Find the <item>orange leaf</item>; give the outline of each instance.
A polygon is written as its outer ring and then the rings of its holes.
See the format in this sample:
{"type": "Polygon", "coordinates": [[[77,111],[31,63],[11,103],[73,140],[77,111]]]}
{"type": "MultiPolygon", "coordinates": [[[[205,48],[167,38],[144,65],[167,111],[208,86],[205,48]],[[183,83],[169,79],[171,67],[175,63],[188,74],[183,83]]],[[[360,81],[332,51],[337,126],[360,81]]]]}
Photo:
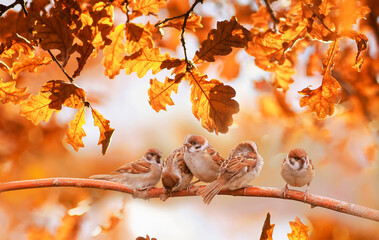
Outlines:
{"type": "Polygon", "coordinates": [[[147,15],[154,14],[159,12],[161,10],[158,8],[162,8],[166,6],[166,1],[164,0],[140,0],[136,1],[130,1],[129,4],[133,11],[133,15],[130,17],[134,17],[142,15],[140,14],[147,15]]]}
{"type": "Polygon", "coordinates": [[[337,104],[339,101],[341,93],[341,87],[337,80],[331,75],[334,62],[334,57],[339,51],[339,41],[338,39],[332,44],[330,44],[328,51],[328,58],[324,60],[323,65],[324,65],[324,69],[322,74],[324,75],[323,79],[322,84],[319,88],[312,90],[308,87],[299,92],[301,94],[305,96],[300,99],[300,107],[309,106],[310,111],[316,112],[318,118],[324,118],[328,115],[332,115],[334,111],[334,104],[337,104]]]}
{"type": "MultiPolygon", "coordinates": [[[[192,12],[191,12],[186,22],[185,29],[188,29],[194,32],[196,31],[196,28],[202,28],[203,26],[201,23],[202,18],[192,12]]],[[[160,27],[173,27],[179,30],[181,30],[184,22],[184,18],[177,18],[166,22],[160,25],[160,27]]]]}
{"type": "Polygon", "coordinates": [[[204,61],[213,62],[215,61],[214,56],[217,55],[228,55],[232,51],[232,47],[241,48],[247,47],[247,43],[251,40],[251,34],[248,30],[238,23],[235,17],[232,17],[230,21],[223,21],[217,23],[217,29],[213,29],[208,33],[208,38],[201,43],[199,51],[197,51],[193,61],[198,62],[199,60],[204,61]]]}
{"type": "Polygon", "coordinates": [[[198,72],[189,72],[187,76],[192,86],[191,93],[192,111],[196,118],[201,121],[202,126],[211,132],[215,131],[216,135],[218,132],[225,133],[228,131],[228,127],[233,123],[232,115],[239,112],[239,105],[236,101],[232,99],[236,93],[234,89],[226,84],[226,86],[221,82],[215,79],[208,81],[206,80],[207,76],[206,75],[202,75],[198,72]]]}
{"type": "Polygon", "coordinates": [[[342,36],[346,36],[350,38],[355,40],[357,45],[358,51],[355,63],[353,67],[356,68],[360,72],[364,61],[364,57],[368,49],[368,44],[367,46],[368,39],[365,35],[357,32],[353,30],[348,30],[350,31],[344,31],[339,34],[342,36]]]}
{"type": "Polygon", "coordinates": [[[122,44],[122,40],[124,37],[124,32],[125,26],[124,24],[120,24],[111,32],[109,37],[112,41],[112,43],[104,48],[103,53],[104,53],[103,64],[105,68],[105,76],[109,76],[110,79],[112,79],[117,75],[118,75],[121,68],[122,55],[125,51],[125,47],[123,43],[122,44]]]}
{"type": "Polygon", "coordinates": [[[61,59],[63,63],[62,65],[65,66],[71,54],[74,52],[73,43],[74,38],[72,33],[73,31],[69,28],[70,24],[70,19],[62,18],[57,15],[45,16],[47,15],[39,16],[34,15],[35,19],[33,22],[33,34],[35,38],[41,40],[40,44],[43,50],[47,50],[56,49],[60,50],[61,59]]]}
{"type": "Polygon", "coordinates": [[[86,95],[84,90],[71,83],[67,83],[61,80],[51,80],[44,84],[42,88],[41,87],[41,92],[50,92],[51,94],[50,98],[51,100],[49,107],[57,110],[61,110],[63,105],[69,107],[78,109],[82,108],[86,99],[86,95]]]}
{"type": "Polygon", "coordinates": [[[18,59],[21,55],[22,52],[26,57],[31,58],[35,56],[34,51],[33,53],[34,48],[30,42],[26,39],[18,35],[14,37],[8,38],[6,43],[5,44],[1,44],[0,49],[0,57],[5,58],[12,58],[13,54],[18,59]]]}
{"type": "Polygon", "coordinates": [[[132,54],[138,51],[146,46],[149,48],[153,48],[154,44],[152,37],[152,33],[143,26],[145,25],[141,24],[127,23],[126,26],[125,33],[127,41],[126,42],[125,47],[127,51],[128,54],[132,54]]]}
{"type": "Polygon", "coordinates": [[[29,97],[30,93],[26,93],[27,89],[27,87],[23,88],[16,88],[16,81],[2,82],[2,79],[0,79],[0,99],[3,104],[10,102],[17,104],[21,101],[25,100],[29,97]]]}
{"type": "Polygon", "coordinates": [[[71,145],[76,150],[74,151],[78,151],[80,147],[84,147],[84,142],[83,144],[82,138],[86,136],[86,135],[82,127],[85,123],[85,108],[84,106],[75,114],[75,118],[69,123],[69,127],[66,132],[67,135],[66,142],[71,145]]]}
{"type": "Polygon", "coordinates": [[[136,72],[138,77],[141,78],[151,69],[153,74],[156,74],[163,69],[170,69],[178,66],[182,64],[182,60],[177,59],[175,58],[171,58],[167,52],[163,56],[160,52],[159,48],[152,49],[145,47],[131,56],[127,56],[123,59],[122,64],[125,69],[126,74],[129,75],[134,72],[136,72]]]}
{"type": "Polygon", "coordinates": [[[34,58],[24,58],[23,61],[19,62],[14,62],[10,71],[11,74],[13,79],[16,79],[20,73],[24,71],[29,70],[29,72],[36,72],[38,66],[39,67],[40,66],[49,64],[52,60],[50,57],[38,57],[34,58]]]}
{"type": "Polygon", "coordinates": [[[55,238],[57,240],[64,240],[77,239],[78,233],[80,229],[81,217],[81,216],[76,215],[72,216],[67,214],[62,218],[62,223],[58,229],[57,230],[55,238]]]}
{"type": "Polygon", "coordinates": [[[240,68],[240,64],[237,60],[236,62],[236,55],[238,52],[239,51],[235,50],[228,56],[224,58],[226,58],[224,62],[222,67],[223,67],[221,72],[220,73],[220,77],[223,77],[230,81],[231,80],[235,79],[239,74],[240,68]]]}
{"type": "Polygon", "coordinates": [[[287,235],[289,239],[290,240],[308,240],[309,238],[308,234],[309,228],[309,227],[303,224],[297,216],[294,222],[289,222],[292,232],[288,234],[287,235]]]}
{"type": "Polygon", "coordinates": [[[42,122],[42,120],[46,122],[50,119],[51,116],[54,111],[59,112],[59,110],[51,108],[50,107],[51,102],[52,102],[51,98],[50,98],[52,94],[49,92],[39,92],[39,94],[37,95],[32,95],[30,99],[26,101],[20,103],[21,107],[21,109],[20,114],[24,116],[31,121],[36,125],[38,125],[41,120],[42,122]]]}
{"type": "Polygon", "coordinates": [[[170,97],[172,92],[173,92],[177,93],[180,80],[180,78],[178,82],[177,80],[166,77],[165,81],[166,82],[162,83],[155,78],[150,80],[150,88],[148,91],[149,98],[149,102],[152,108],[157,112],[161,110],[166,110],[166,105],[174,105],[174,103],[170,97]]]}
{"type": "Polygon", "coordinates": [[[142,237],[140,236],[135,239],[137,240],[158,240],[155,238],[150,238],[149,235],[146,235],[146,237],[142,237]]]}
{"type": "Polygon", "coordinates": [[[110,127],[110,121],[104,118],[99,112],[94,109],[92,109],[92,114],[94,121],[94,125],[98,127],[99,128],[100,134],[98,145],[102,144],[102,153],[104,156],[108,148],[111,138],[112,135],[114,131],[115,130],[110,127]]]}
{"type": "Polygon", "coordinates": [[[266,218],[264,224],[262,228],[262,232],[260,238],[260,240],[272,240],[272,236],[275,224],[270,224],[270,216],[269,211],[266,216],[266,218]]]}

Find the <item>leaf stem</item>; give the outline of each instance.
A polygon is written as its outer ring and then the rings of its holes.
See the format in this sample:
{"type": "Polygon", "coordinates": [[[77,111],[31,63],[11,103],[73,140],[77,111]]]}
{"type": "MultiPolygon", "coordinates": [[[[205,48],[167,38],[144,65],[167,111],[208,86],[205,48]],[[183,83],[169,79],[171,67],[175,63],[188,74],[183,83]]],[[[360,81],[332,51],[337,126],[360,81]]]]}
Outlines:
{"type": "Polygon", "coordinates": [[[277,20],[271,7],[267,0],[264,0],[265,3],[268,11],[273,21],[273,25],[274,23],[273,27],[276,32],[276,25],[279,21],[277,20]]]}
{"type": "Polygon", "coordinates": [[[67,73],[65,69],[59,62],[56,58],[51,51],[52,50],[47,50],[50,55],[52,58],[54,62],[56,62],[59,67],[66,76],[71,83],[75,82],[74,81],[72,77],[67,73]]]}
{"type": "MultiPolygon", "coordinates": [[[[304,193],[296,190],[288,190],[286,197],[284,197],[282,188],[264,187],[249,187],[245,189],[231,190],[222,190],[218,195],[244,196],[257,197],[282,198],[280,199],[292,200],[304,203],[310,204],[312,208],[317,207],[321,207],[343,213],[379,222],[379,210],[373,209],[359,205],[314,194],[308,194],[306,200],[304,200],[304,193]]],[[[120,183],[82,178],[44,178],[46,179],[23,180],[20,181],[6,182],[0,184],[0,193],[17,190],[35,188],[58,187],[92,188],[122,192],[129,194],[136,198],[140,198],[145,199],[167,197],[165,189],[161,188],[154,188],[144,191],[135,191],[120,183]]],[[[190,189],[171,193],[169,197],[175,197],[196,196],[197,190],[206,186],[195,186],[190,189]]]]}

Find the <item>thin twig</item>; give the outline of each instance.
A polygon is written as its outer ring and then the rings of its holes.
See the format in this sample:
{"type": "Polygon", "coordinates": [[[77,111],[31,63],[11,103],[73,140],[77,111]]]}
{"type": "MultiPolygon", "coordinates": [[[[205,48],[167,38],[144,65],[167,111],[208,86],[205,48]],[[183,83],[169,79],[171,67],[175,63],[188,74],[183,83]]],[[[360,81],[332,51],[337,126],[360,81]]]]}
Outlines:
{"type": "MultiPolygon", "coordinates": [[[[297,201],[304,203],[310,204],[312,208],[317,207],[322,207],[339,212],[356,216],[367,219],[373,220],[379,222],[379,210],[372,209],[362,206],[322,196],[312,194],[308,194],[306,199],[304,202],[304,193],[299,191],[289,190],[284,198],[282,188],[262,187],[249,187],[249,188],[230,191],[232,190],[222,190],[218,195],[246,196],[255,197],[262,197],[279,198],[297,201]]],[[[56,187],[94,188],[100,189],[117,191],[131,194],[133,197],[146,199],[155,198],[160,198],[165,195],[166,191],[162,188],[153,188],[146,191],[134,191],[122,184],[114,182],[80,178],[48,178],[42,179],[26,180],[0,183],[0,193],[10,191],[35,188],[56,187]]],[[[171,193],[169,197],[175,197],[196,196],[196,191],[206,186],[195,187],[190,189],[171,193]]]]}
{"type": "Polygon", "coordinates": [[[267,10],[269,13],[273,21],[274,26],[273,27],[275,31],[276,29],[276,25],[279,21],[277,20],[271,7],[267,0],[264,0],[264,1],[266,5],[267,10]]]}
{"type": "Polygon", "coordinates": [[[72,77],[67,73],[64,67],[63,67],[52,53],[51,50],[47,50],[50,55],[52,58],[54,62],[56,62],[59,67],[66,76],[71,83],[75,82],[74,81],[72,77]]]}
{"type": "Polygon", "coordinates": [[[306,5],[312,12],[313,14],[321,23],[328,31],[334,34],[334,32],[324,23],[322,18],[319,16],[318,15],[312,8],[311,6],[302,0],[302,3],[306,5]]]}
{"type": "Polygon", "coordinates": [[[203,0],[196,0],[191,7],[186,13],[173,17],[164,19],[164,20],[155,24],[155,27],[157,27],[171,20],[180,18],[184,18],[183,23],[181,30],[181,42],[184,52],[185,60],[187,67],[186,65],[186,69],[188,72],[191,67],[192,69],[192,65],[191,63],[188,59],[186,46],[185,37],[184,38],[185,33],[185,29],[187,21],[191,12],[193,12],[194,9],[198,3],[203,3],[203,0]]]}
{"type": "Polygon", "coordinates": [[[126,16],[127,18],[126,23],[129,23],[130,21],[129,14],[129,10],[128,5],[129,7],[129,1],[128,0],[124,0],[124,2],[126,9],[126,16]]]}

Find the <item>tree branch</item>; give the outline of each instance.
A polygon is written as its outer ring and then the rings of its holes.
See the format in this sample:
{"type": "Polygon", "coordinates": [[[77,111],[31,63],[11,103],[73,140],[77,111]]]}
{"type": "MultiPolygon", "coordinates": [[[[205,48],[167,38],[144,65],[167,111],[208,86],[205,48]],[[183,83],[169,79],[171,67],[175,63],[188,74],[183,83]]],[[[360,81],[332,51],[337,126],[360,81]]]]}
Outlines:
{"type": "MultiPolygon", "coordinates": [[[[230,191],[232,190],[222,190],[218,195],[246,196],[257,197],[264,197],[279,198],[298,201],[310,204],[312,208],[317,207],[321,207],[340,212],[372,220],[379,222],[379,210],[372,209],[362,206],[322,196],[311,194],[308,195],[306,200],[304,202],[304,193],[299,191],[291,190],[288,191],[286,198],[283,197],[283,189],[279,188],[265,187],[249,187],[249,188],[230,191]]],[[[10,191],[33,188],[56,187],[98,188],[99,189],[110,190],[122,192],[130,194],[136,198],[150,199],[151,198],[159,198],[167,192],[162,188],[155,188],[145,191],[135,191],[120,183],[98,180],[79,178],[48,178],[42,179],[26,180],[0,183],[0,193],[10,191]]],[[[173,192],[169,197],[175,197],[196,196],[196,191],[205,186],[195,187],[197,186],[191,188],[188,192],[185,190],[177,192],[173,192]]]]}

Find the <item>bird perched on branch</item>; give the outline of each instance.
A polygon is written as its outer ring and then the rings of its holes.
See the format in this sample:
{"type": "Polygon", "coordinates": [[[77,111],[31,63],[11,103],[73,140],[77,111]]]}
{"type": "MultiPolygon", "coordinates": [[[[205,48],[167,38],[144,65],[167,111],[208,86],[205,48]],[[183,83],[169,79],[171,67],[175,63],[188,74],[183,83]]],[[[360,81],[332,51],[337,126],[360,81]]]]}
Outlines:
{"type": "Polygon", "coordinates": [[[197,195],[202,195],[204,203],[209,204],[214,197],[224,188],[234,190],[248,187],[250,182],[258,176],[260,172],[263,165],[263,158],[259,154],[257,150],[257,145],[252,141],[246,141],[237,145],[231,152],[229,156],[222,164],[218,172],[218,178],[207,186],[197,192],[197,195]]]}
{"type": "Polygon", "coordinates": [[[123,184],[134,190],[145,190],[155,186],[158,182],[161,176],[162,169],[161,168],[161,159],[162,155],[159,149],[155,148],[150,148],[152,149],[148,149],[144,156],[140,159],[130,163],[124,165],[110,174],[94,175],[89,177],[92,179],[104,180],[122,183],[123,184]]]}
{"type": "Polygon", "coordinates": [[[284,190],[284,198],[288,191],[288,185],[296,187],[301,187],[307,185],[306,191],[304,195],[304,202],[308,194],[310,184],[312,180],[315,173],[314,171],[314,167],[312,162],[309,158],[305,150],[301,149],[294,149],[289,152],[287,156],[283,161],[281,168],[281,174],[286,183],[284,190]]]}
{"type": "MultiPolygon", "coordinates": [[[[210,145],[206,138],[200,135],[187,135],[183,143],[185,150],[184,156],[184,160],[187,166],[195,177],[201,181],[206,182],[210,182],[214,181],[217,177],[217,173],[224,159],[216,150],[212,145],[210,145]]],[[[195,181],[192,185],[196,183],[195,181]]]]}
{"type": "Polygon", "coordinates": [[[186,189],[190,185],[193,175],[189,169],[184,161],[184,156],[185,150],[184,146],[181,147],[176,149],[167,157],[163,163],[162,172],[162,183],[166,190],[170,192],[174,191],[178,191],[186,189]]]}

